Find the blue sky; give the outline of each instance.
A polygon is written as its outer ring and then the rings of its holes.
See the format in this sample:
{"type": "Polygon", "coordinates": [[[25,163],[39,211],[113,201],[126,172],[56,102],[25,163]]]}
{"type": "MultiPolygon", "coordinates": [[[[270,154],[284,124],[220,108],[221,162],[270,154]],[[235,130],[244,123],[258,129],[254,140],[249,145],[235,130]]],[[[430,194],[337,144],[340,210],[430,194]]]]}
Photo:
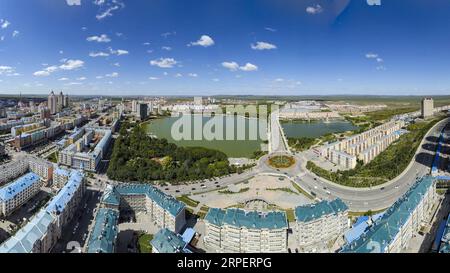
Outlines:
{"type": "Polygon", "coordinates": [[[366,0],[155,0],[148,1],[122,0],[0,0],[0,93],[47,93],[51,90],[61,90],[74,94],[137,95],[203,95],[226,94],[289,95],[368,94],[399,95],[450,94],[450,0],[381,0],[381,6],[369,6],[366,0]]]}

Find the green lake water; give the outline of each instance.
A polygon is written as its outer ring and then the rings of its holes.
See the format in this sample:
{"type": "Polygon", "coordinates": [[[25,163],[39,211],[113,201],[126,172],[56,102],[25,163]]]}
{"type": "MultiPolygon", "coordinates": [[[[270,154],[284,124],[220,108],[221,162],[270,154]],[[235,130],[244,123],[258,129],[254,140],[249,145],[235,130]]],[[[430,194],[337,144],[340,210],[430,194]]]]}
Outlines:
{"type": "Polygon", "coordinates": [[[216,137],[211,140],[205,137],[201,130],[210,127],[205,126],[212,117],[204,117],[192,115],[190,122],[190,134],[188,133],[189,129],[181,129],[176,125],[181,122],[180,117],[169,117],[152,120],[146,124],[148,132],[160,138],[165,138],[170,142],[185,147],[193,147],[197,146],[214,149],[224,152],[228,157],[251,157],[255,151],[261,150],[261,145],[263,141],[260,136],[263,134],[258,133],[250,134],[251,123],[258,128],[256,120],[251,121],[241,116],[229,116],[223,115],[214,117],[218,123],[223,124],[223,134],[220,134],[220,130],[216,131],[213,129],[205,131],[216,133],[216,137]],[[238,129],[238,124],[244,124],[245,128],[239,132],[245,132],[244,140],[238,140],[238,129]],[[179,129],[178,132],[182,131],[184,138],[180,139],[181,137],[172,134],[173,127],[179,129]],[[195,134],[199,135],[200,132],[201,140],[196,140],[195,134]],[[201,128],[197,125],[200,124],[201,128]]]}

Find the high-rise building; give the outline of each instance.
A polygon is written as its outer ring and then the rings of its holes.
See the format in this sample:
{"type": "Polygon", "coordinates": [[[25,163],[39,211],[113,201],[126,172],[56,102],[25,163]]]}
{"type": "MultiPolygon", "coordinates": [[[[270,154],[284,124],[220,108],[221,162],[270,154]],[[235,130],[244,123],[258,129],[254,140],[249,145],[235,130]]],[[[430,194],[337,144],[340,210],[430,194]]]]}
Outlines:
{"type": "Polygon", "coordinates": [[[135,113],[137,112],[137,109],[138,101],[134,100],[132,102],[132,112],[135,113]]]}
{"type": "Polygon", "coordinates": [[[63,107],[65,108],[69,107],[69,96],[67,95],[65,95],[63,101],[63,107]]]}
{"type": "Polygon", "coordinates": [[[58,111],[61,111],[64,107],[64,95],[62,91],[61,91],[57,98],[57,107],[58,111]]]}
{"type": "Polygon", "coordinates": [[[57,99],[53,91],[52,91],[48,97],[48,108],[50,109],[50,113],[52,114],[56,114],[57,112],[57,99]]]}
{"type": "Polygon", "coordinates": [[[139,103],[137,106],[137,115],[140,120],[143,120],[147,118],[148,114],[148,105],[144,103],[139,103]]]}
{"type": "Polygon", "coordinates": [[[431,116],[433,116],[434,104],[433,99],[431,98],[424,98],[422,101],[421,113],[423,118],[427,118],[431,116]]]}

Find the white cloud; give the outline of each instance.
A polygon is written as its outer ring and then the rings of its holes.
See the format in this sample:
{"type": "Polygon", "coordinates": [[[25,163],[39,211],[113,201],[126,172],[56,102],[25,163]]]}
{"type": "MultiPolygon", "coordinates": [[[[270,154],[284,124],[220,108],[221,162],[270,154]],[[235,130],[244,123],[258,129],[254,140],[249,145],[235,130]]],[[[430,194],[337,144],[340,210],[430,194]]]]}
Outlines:
{"type": "Polygon", "coordinates": [[[323,8],[318,4],[315,6],[309,6],[306,8],[306,12],[313,15],[318,14],[323,12],[323,8]]]}
{"type": "Polygon", "coordinates": [[[222,66],[230,70],[231,71],[235,71],[239,69],[239,65],[235,62],[224,62],[223,61],[222,66]]]}
{"type": "Polygon", "coordinates": [[[110,74],[106,74],[105,77],[109,77],[116,78],[120,75],[118,74],[120,73],[114,72],[110,74]]]}
{"type": "Polygon", "coordinates": [[[16,30],[14,30],[12,34],[12,36],[13,38],[19,36],[20,32],[16,30]]]}
{"type": "Polygon", "coordinates": [[[81,85],[84,83],[78,82],[71,82],[64,85],[68,86],[77,85],[81,85]]]}
{"type": "Polygon", "coordinates": [[[178,73],[174,76],[178,78],[178,77],[182,77],[184,76],[180,73],[178,73]]]}
{"type": "Polygon", "coordinates": [[[251,44],[251,48],[254,50],[267,50],[276,49],[277,47],[276,45],[265,42],[257,42],[255,46],[255,44],[251,44]]]}
{"type": "Polygon", "coordinates": [[[70,6],[77,5],[75,6],[80,6],[81,4],[81,0],[66,0],[67,4],[70,6]]]}
{"type": "Polygon", "coordinates": [[[257,71],[258,69],[259,68],[255,65],[250,63],[247,63],[243,66],[239,66],[239,64],[233,61],[234,62],[224,62],[223,61],[222,66],[230,70],[231,71],[237,71],[238,69],[240,70],[249,72],[250,71],[257,71]]]}
{"type": "Polygon", "coordinates": [[[103,76],[96,76],[96,79],[103,79],[103,76]]]}
{"type": "Polygon", "coordinates": [[[168,46],[164,46],[160,49],[164,50],[169,51],[173,50],[172,49],[172,48],[168,46]]]}
{"type": "Polygon", "coordinates": [[[3,29],[5,29],[11,24],[8,20],[4,19],[0,19],[0,27],[3,29]]]}
{"type": "Polygon", "coordinates": [[[96,16],[97,20],[102,20],[108,17],[109,17],[113,16],[113,12],[117,10],[121,9],[125,7],[125,4],[120,0],[94,0],[94,4],[100,7],[99,10],[98,14],[96,16]]]}
{"type": "Polygon", "coordinates": [[[166,32],[161,34],[162,37],[166,38],[172,35],[176,35],[176,32],[174,31],[172,32],[166,32]]]}
{"type": "Polygon", "coordinates": [[[109,55],[108,53],[102,52],[90,52],[89,55],[91,57],[108,57],[109,55]]]}
{"type": "Polygon", "coordinates": [[[284,82],[284,79],[282,78],[278,78],[273,81],[277,82],[284,82]]]}
{"type": "Polygon", "coordinates": [[[245,71],[257,71],[258,69],[259,68],[255,65],[250,63],[247,63],[243,66],[239,67],[240,70],[245,71]]]}
{"type": "Polygon", "coordinates": [[[221,81],[219,80],[221,79],[215,78],[213,79],[212,80],[212,81],[217,82],[221,81]]]}
{"type": "Polygon", "coordinates": [[[145,46],[149,46],[150,44],[150,42],[144,42],[143,45],[145,46]]]}
{"type": "Polygon", "coordinates": [[[209,36],[207,35],[202,35],[199,40],[195,42],[191,42],[188,46],[198,46],[207,47],[211,46],[215,44],[214,40],[209,36]]]}
{"type": "Polygon", "coordinates": [[[119,56],[124,55],[128,55],[129,53],[129,51],[121,49],[115,50],[110,47],[109,50],[112,55],[116,55],[119,56]]]}
{"type": "Polygon", "coordinates": [[[265,30],[272,32],[276,32],[277,30],[273,28],[269,27],[265,27],[265,30]]]}
{"type": "Polygon", "coordinates": [[[159,80],[159,78],[157,77],[149,77],[150,80],[159,80]]]}
{"type": "Polygon", "coordinates": [[[368,53],[364,56],[366,56],[366,58],[370,59],[374,59],[378,58],[379,55],[375,53],[368,53]]]}
{"type": "Polygon", "coordinates": [[[191,77],[198,77],[198,74],[194,73],[189,73],[188,76],[191,77]]]}
{"type": "Polygon", "coordinates": [[[382,58],[378,58],[375,60],[379,63],[383,62],[384,60],[382,58]]]}
{"type": "Polygon", "coordinates": [[[79,81],[83,81],[87,79],[86,77],[80,77],[76,79],[79,81]]]}
{"type": "Polygon", "coordinates": [[[6,66],[0,65],[0,76],[3,75],[13,75],[15,72],[15,68],[8,66],[6,66]]]}
{"type": "Polygon", "coordinates": [[[107,43],[111,41],[111,39],[107,36],[109,35],[103,34],[99,35],[101,36],[95,36],[97,35],[93,36],[87,37],[86,41],[92,42],[107,43]]]}
{"type": "Polygon", "coordinates": [[[157,66],[161,68],[171,68],[178,63],[175,59],[171,58],[160,58],[158,59],[149,61],[152,66],[157,66]]]}
{"type": "Polygon", "coordinates": [[[75,70],[80,68],[84,66],[84,61],[78,60],[62,60],[63,64],[59,66],[53,65],[54,66],[49,66],[42,70],[34,72],[33,75],[39,77],[50,76],[51,73],[61,70],[67,70],[65,71],[75,70]]]}
{"type": "Polygon", "coordinates": [[[120,63],[117,62],[113,64],[113,66],[120,67],[120,63]]]}
{"type": "Polygon", "coordinates": [[[83,31],[85,31],[89,28],[85,27],[82,27],[81,30],[83,31]]]}
{"type": "Polygon", "coordinates": [[[78,69],[84,66],[84,61],[80,60],[75,60],[69,59],[71,60],[67,60],[63,65],[59,66],[60,69],[65,70],[73,70],[78,69]]]}
{"type": "Polygon", "coordinates": [[[33,73],[33,75],[39,77],[50,76],[50,72],[43,70],[41,71],[37,71],[33,73]]]}
{"type": "Polygon", "coordinates": [[[59,79],[57,80],[59,81],[67,81],[71,79],[64,77],[59,79]]]}

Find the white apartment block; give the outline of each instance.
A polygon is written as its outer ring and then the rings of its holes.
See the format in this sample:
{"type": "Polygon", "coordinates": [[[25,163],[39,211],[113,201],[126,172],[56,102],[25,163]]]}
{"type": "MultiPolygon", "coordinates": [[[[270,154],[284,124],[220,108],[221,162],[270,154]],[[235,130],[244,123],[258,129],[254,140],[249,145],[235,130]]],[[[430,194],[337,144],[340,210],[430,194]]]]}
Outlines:
{"type": "Polygon", "coordinates": [[[356,167],[358,158],[365,164],[366,164],[373,160],[378,155],[382,152],[391,144],[399,138],[404,132],[402,129],[405,125],[404,121],[390,121],[360,134],[344,139],[344,140],[325,145],[318,149],[318,153],[323,157],[336,164],[347,169],[351,169],[356,167]]]}
{"type": "Polygon", "coordinates": [[[205,218],[205,233],[204,242],[207,247],[218,252],[247,253],[278,253],[287,251],[287,228],[288,228],[286,216],[284,212],[269,212],[265,213],[253,211],[249,212],[238,209],[230,209],[224,210],[216,208],[211,208],[205,218]]]}
{"type": "Polygon", "coordinates": [[[21,159],[16,161],[12,161],[2,165],[0,165],[0,185],[6,183],[19,176],[27,172],[29,168],[29,162],[26,160],[21,159]]]}
{"type": "Polygon", "coordinates": [[[296,221],[295,226],[297,244],[302,248],[309,249],[317,244],[333,240],[344,234],[344,233],[348,228],[348,208],[343,201],[339,199],[336,199],[332,201],[324,201],[314,204],[296,207],[295,212],[296,221]]]}
{"type": "Polygon", "coordinates": [[[421,114],[423,118],[427,118],[431,116],[433,116],[434,110],[434,102],[432,98],[425,98],[422,100],[421,107],[421,114]]]}
{"type": "Polygon", "coordinates": [[[157,227],[166,228],[178,234],[186,224],[185,217],[185,205],[181,202],[170,196],[149,185],[141,184],[130,184],[113,187],[109,186],[105,193],[101,203],[108,208],[118,209],[121,211],[133,211],[146,213],[157,227]]]}
{"type": "Polygon", "coordinates": [[[8,216],[15,210],[26,202],[31,198],[37,194],[40,189],[42,185],[42,181],[38,175],[34,173],[29,173],[23,176],[22,176],[13,182],[1,188],[0,189],[0,216],[8,216]]]}
{"type": "Polygon", "coordinates": [[[35,157],[30,157],[29,160],[29,168],[31,172],[35,173],[39,176],[40,176],[43,181],[47,184],[51,182],[53,177],[53,165],[51,162],[35,157]]]}
{"type": "Polygon", "coordinates": [[[384,213],[382,217],[375,221],[374,225],[359,238],[344,246],[340,252],[373,253],[398,253],[404,250],[408,247],[411,240],[423,225],[427,223],[429,218],[432,214],[431,211],[437,199],[436,188],[436,182],[432,176],[426,176],[413,185],[410,190],[406,193],[384,213]]]}

